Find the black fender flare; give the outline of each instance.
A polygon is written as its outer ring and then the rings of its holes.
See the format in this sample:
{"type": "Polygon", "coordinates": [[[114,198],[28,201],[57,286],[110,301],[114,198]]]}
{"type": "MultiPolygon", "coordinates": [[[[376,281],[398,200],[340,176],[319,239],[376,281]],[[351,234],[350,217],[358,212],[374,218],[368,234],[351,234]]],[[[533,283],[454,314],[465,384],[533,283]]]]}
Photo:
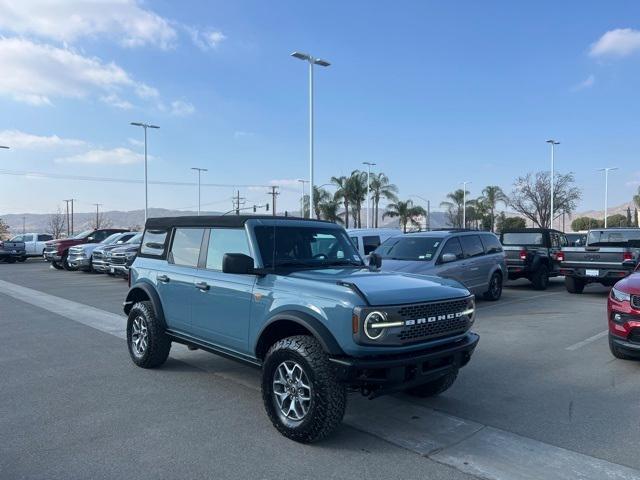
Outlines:
{"type": "Polygon", "coordinates": [[[130,288],[127,294],[124,304],[124,311],[127,316],[134,303],[133,299],[136,291],[140,291],[144,292],[151,302],[157,317],[166,325],[165,321],[164,312],[160,298],[156,290],[153,286],[146,283],[139,283],[130,288]]]}
{"type": "Polygon", "coordinates": [[[340,356],[345,354],[341,348],[333,335],[323,323],[314,317],[306,313],[297,311],[284,311],[276,314],[263,325],[255,339],[254,346],[254,352],[256,352],[261,338],[263,337],[263,333],[274,323],[282,320],[289,321],[296,323],[307,329],[320,343],[325,351],[330,355],[340,356]]]}

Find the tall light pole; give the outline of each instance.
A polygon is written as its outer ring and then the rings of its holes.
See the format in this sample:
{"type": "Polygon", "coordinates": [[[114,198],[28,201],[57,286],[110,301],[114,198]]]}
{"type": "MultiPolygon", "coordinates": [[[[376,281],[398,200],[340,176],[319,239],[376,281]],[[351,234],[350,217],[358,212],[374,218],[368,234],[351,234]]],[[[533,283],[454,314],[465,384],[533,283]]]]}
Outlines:
{"type": "Polygon", "coordinates": [[[605,167],[607,168],[603,168],[596,170],[599,171],[604,171],[605,173],[605,187],[604,210],[604,228],[607,228],[607,223],[608,201],[608,176],[610,171],[613,171],[618,169],[618,167],[605,167]]]}
{"type": "MultiPolygon", "coordinates": [[[[309,181],[302,179],[297,179],[299,180],[297,181],[301,183],[302,194],[301,199],[301,217],[306,219],[304,209],[305,187],[305,183],[309,183],[309,181]]],[[[311,206],[310,208],[310,218],[311,216],[311,206]]]]}
{"type": "Polygon", "coordinates": [[[94,228],[98,229],[100,228],[99,211],[99,207],[103,204],[95,203],[96,211],[96,227],[94,228]]]}
{"type": "Polygon", "coordinates": [[[191,167],[191,170],[197,171],[198,173],[198,206],[197,215],[200,216],[201,210],[201,173],[204,172],[208,172],[208,169],[195,167],[191,167]]]}
{"type": "Polygon", "coordinates": [[[462,228],[466,228],[466,193],[467,191],[466,186],[471,183],[473,182],[468,181],[464,181],[463,183],[462,181],[463,189],[463,219],[462,228]]]}
{"type": "Polygon", "coordinates": [[[367,228],[370,228],[370,213],[371,209],[370,188],[370,182],[371,166],[375,166],[376,164],[377,163],[369,162],[361,162],[366,165],[367,165],[368,170],[367,171],[367,228]]]}
{"type": "Polygon", "coordinates": [[[10,148],[9,146],[1,145],[0,144],[0,149],[10,149],[10,148]]]}
{"type": "Polygon", "coordinates": [[[314,194],[313,190],[314,180],[314,104],[313,69],[314,65],[318,65],[323,67],[327,67],[331,64],[328,61],[311,56],[311,55],[296,51],[291,54],[291,56],[303,61],[307,61],[309,65],[309,165],[310,173],[309,177],[310,189],[310,206],[313,206],[313,198],[314,194]]]}
{"type": "Polygon", "coordinates": [[[150,128],[155,129],[159,129],[160,127],[155,125],[139,122],[131,122],[130,124],[133,126],[143,127],[144,131],[144,168],[145,190],[145,214],[144,218],[146,223],[148,216],[148,172],[147,149],[147,129],[150,128]]]}
{"type": "Polygon", "coordinates": [[[554,178],[555,174],[554,165],[554,156],[555,146],[561,143],[552,139],[545,141],[551,145],[551,164],[550,187],[550,228],[553,228],[554,212],[554,178]]]}

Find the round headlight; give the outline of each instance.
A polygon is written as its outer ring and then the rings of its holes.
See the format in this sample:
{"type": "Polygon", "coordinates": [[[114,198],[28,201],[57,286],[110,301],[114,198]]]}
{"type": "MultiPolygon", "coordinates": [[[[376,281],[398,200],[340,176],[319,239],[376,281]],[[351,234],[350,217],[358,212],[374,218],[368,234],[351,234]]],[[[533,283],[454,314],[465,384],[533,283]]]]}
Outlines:
{"type": "Polygon", "coordinates": [[[382,336],[384,332],[384,328],[376,328],[372,325],[379,323],[386,322],[386,316],[383,312],[377,311],[373,311],[366,315],[363,325],[364,332],[367,337],[372,340],[377,340],[382,336]]]}

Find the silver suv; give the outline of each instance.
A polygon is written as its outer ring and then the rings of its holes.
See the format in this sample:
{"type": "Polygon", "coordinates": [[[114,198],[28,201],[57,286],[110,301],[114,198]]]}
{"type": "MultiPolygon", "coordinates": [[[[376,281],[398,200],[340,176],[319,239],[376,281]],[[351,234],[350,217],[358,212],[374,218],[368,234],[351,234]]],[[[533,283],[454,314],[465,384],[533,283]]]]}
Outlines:
{"type": "Polygon", "coordinates": [[[431,275],[452,279],[459,282],[476,295],[482,294],[485,299],[495,301],[501,297],[503,281],[506,277],[505,255],[499,239],[491,232],[446,230],[412,233],[391,237],[373,252],[383,259],[381,269],[387,271],[431,275]]]}

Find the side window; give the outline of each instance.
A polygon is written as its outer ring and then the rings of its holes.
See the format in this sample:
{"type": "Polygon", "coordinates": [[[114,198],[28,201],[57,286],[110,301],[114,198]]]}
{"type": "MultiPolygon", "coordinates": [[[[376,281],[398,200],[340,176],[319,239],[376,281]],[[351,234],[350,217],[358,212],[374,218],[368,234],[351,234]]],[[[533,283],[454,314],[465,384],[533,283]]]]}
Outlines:
{"type": "Polygon", "coordinates": [[[364,255],[368,255],[376,249],[380,244],[380,237],[378,236],[366,236],[362,238],[363,242],[364,250],[364,255]]]}
{"type": "Polygon", "coordinates": [[[245,229],[232,229],[212,228],[210,235],[206,263],[206,268],[221,271],[224,253],[242,253],[250,256],[249,247],[245,229]]]}
{"type": "Polygon", "coordinates": [[[93,238],[94,238],[93,242],[100,242],[106,238],[108,236],[112,234],[108,231],[98,231],[93,234],[93,238]]]}
{"type": "Polygon", "coordinates": [[[477,235],[464,235],[459,237],[461,243],[465,258],[468,258],[483,255],[484,253],[484,248],[479,236],[477,235]]]}
{"type": "Polygon", "coordinates": [[[170,254],[172,263],[179,265],[191,267],[197,267],[204,230],[200,228],[176,228],[170,254]]]}
{"type": "Polygon", "coordinates": [[[167,237],[167,230],[156,230],[152,229],[150,230],[145,230],[143,238],[140,252],[144,255],[162,257],[165,252],[165,245],[167,237]]]}
{"type": "Polygon", "coordinates": [[[452,253],[456,255],[457,259],[463,259],[463,253],[461,245],[458,238],[450,238],[443,247],[441,252],[441,256],[446,253],[452,253]]]}
{"type": "Polygon", "coordinates": [[[351,240],[355,248],[359,250],[358,241],[358,237],[350,237],[351,240]]]}
{"type": "Polygon", "coordinates": [[[49,241],[53,239],[54,238],[50,235],[46,234],[41,234],[43,235],[38,235],[38,241],[49,241]]]}
{"type": "Polygon", "coordinates": [[[13,242],[24,242],[24,236],[20,235],[14,237],[10,240],[13,242]]]}
{"type": "Polygon", "coordinates": [[[563,234],[561,235],[560,236],[560,247],[567,247],[569,242],[568,241],[567,237],[563,234]]]}
{"type": "Polygon", "coordinates": [[[502,252],[502,246],[500,242],[496,236],[488,234],[490,235],[482,235],[481,240],[484,246],[486,254],[493,254],[502,252]]]}
{"type": "Polygon", "coordinates": [[[133,233],[129,234],[127,234],[120,237],[117,242],[119,244],[124,243],[131,239],[135,234],[133,233]]]}
{"type": "Polygon", "coordinates": [[[33,235],[24,235],[23,237],[23,241],[26,242],[32,242],[33,240],[33,235]]]}

